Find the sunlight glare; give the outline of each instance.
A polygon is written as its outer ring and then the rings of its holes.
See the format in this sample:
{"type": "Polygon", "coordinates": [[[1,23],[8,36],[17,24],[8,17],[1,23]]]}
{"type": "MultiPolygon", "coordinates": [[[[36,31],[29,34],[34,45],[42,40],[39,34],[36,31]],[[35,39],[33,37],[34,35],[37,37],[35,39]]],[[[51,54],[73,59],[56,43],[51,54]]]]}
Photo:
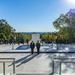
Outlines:
{"type": "Polygon", "coordinates": [[[71,4],[75,5],[75,0],[67,0],[68,3],[71,4]]]}

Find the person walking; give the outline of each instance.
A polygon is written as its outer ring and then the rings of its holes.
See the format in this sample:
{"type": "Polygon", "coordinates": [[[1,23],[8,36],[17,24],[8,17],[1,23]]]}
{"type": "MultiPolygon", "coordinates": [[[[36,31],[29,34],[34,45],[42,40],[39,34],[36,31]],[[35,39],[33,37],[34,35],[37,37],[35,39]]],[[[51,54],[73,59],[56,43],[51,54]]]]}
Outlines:
{"type": "Polygon", "coordinates": [[[35,46],[35,43],[33,41],[30,43],[31,53],[33,54],[35,46]]]}
{"type": "Polygon", "coordinates": [[[39,40],[38,42],[37,40],[36,46],[37,50],[37,54],[39,54],[40,46],[39,40]]]}

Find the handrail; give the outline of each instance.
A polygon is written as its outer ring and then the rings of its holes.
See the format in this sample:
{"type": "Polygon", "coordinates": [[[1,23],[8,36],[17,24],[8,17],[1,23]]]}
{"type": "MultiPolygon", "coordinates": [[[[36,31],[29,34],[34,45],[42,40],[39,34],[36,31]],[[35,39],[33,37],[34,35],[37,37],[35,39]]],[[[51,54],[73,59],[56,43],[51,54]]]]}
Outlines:
{"type": "Polygon", "coordinates": [[[53,64],[53,75],[54,73],[54,63],[56,60],[59,61],[60,67],[59,71],[60,69],[59,75],[61,75],[61,63],[75,63],[75,61],[62,61],[62,62],[58,60],[75,60],[75,58],[52,58],[53,64]]]}
{"type": "Polygon", "coordinates": [[[13,74],[15,74],[15,58],[0,58],[0,63],[3,63],[3,75],[5,75],[5,63],[7,63],[12,62],[13,64],[12,63],[13,67],[13,74]],[[10,61],[11,60],[13,61],[10,61]]]}
{"type": "Polygon", "coordinates": [[[75,58],[53,58],[51,59],[56,59],[54,60],[59,59],[60,61],[60,59],[64,60],[71,59],[75,59],[75,58]]]}
{"type": "Polygon", "coordinates": [[[4,59],[11,60],[15,60],[15,58],[0,58],[1,61],[1,59],[6,60],[4,59]]]}

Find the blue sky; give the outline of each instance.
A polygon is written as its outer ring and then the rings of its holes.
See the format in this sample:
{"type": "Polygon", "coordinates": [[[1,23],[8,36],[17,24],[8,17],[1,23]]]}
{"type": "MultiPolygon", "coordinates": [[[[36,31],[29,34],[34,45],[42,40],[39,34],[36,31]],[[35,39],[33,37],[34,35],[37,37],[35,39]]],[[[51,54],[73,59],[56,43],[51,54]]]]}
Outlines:
{"type": "Polygon", "coordinates": [[[75,6],[71,5],[73,4],[68,4],[66,0],[0,0],[0,19],[6,19],[9,24],[14,28],[16,29],[16,32],[51,32],[56,31],[54,27],[53,26],[53,21],[55,21],[60,15],[60,14],[64,13],[64,14],[70,10],[68,9],[74,8],[75,6]]]}

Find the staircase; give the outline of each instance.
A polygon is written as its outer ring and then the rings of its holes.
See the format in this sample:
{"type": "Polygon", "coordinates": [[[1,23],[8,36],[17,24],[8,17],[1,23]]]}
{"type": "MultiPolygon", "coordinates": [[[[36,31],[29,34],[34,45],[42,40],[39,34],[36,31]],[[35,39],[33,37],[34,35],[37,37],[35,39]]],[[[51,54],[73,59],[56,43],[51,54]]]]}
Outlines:
{"type": "Polygon", "coordinates": [[[49,74],[15,74],[18,75],[51,75],[49,74]]]}

